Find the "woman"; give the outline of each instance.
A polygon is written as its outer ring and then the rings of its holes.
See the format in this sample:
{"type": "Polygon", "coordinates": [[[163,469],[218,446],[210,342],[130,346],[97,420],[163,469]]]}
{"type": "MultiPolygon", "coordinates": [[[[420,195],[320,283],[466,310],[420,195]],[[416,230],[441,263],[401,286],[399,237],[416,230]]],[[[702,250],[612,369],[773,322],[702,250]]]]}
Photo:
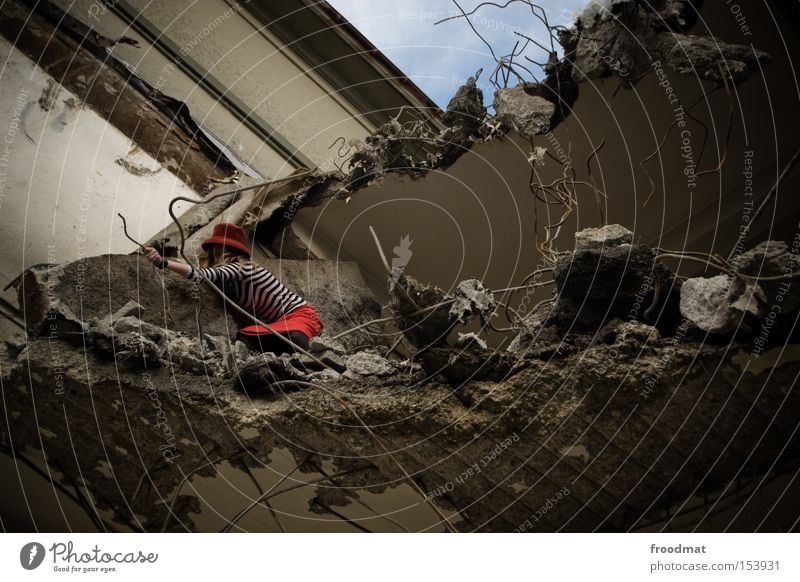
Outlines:
{"type": "MultiPolygon", "coordinates": [[[[187,264],[171,259],[163,259],[155,248],[145,247],[145,257],[156,266],[171,271],[191,280],[197,280],[203,277],[224,290],[226,295],[246,311],[280,334],[307,351],[310,339],[320,334],[323,326],[315,309],[301,297],[287,288],[268,270],[250,261],[250,251],[246,245],[244,231],[236,224],[222,223],[215,226],[212,237],[203,242],[202,247],[208,254],[208,267],[197,269],[187,264]]],[[[239,330],[237,337],[257,351],[267,351],[279,354],[294,352],[293,347],[274,335],[270,330],[260,325],[250,325],[239,330]]]]}

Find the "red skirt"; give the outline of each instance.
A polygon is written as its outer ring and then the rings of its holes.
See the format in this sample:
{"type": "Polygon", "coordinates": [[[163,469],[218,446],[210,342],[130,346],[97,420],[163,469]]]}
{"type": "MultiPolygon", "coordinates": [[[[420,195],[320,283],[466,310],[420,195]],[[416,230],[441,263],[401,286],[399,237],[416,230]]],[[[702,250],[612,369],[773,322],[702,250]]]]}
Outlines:
{"type": "MultiPolygon", "coordinates": [[[[309,303],[293,310],[282,318],[274,322],[267,322],[271,329],[279,333],[286,333],[290,331],[299,331],[307,335],[309,339],[319,335],[323,329],[323,325],[316,310],[309,303]]],[[[250,325],[239,330],[243,335],[254,337],[270,334],[270,329],[260,325],[250,325]]]]}

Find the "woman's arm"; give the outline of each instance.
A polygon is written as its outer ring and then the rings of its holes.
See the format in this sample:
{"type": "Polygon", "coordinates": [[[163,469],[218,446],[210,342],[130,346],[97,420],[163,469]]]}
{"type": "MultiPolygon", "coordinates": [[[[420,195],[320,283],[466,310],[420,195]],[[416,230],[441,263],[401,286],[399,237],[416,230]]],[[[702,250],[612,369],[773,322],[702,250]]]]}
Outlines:
{"type": "Polygon", "coordinates": [[[167,269],[186,278],[192,273],[193,269],[187,264],[174,260],[163,259],[156,249],[152,247],[145,247],[144,256],[153,264],[157,267],[167,269]]]}
{"type": "Polygon", "coordinates": [[[144,256],[157,267],[167,269],[184,277],[195,280],[201,276],[214,283],[223,282],[236,279],[243,279],[247,274],[246,270],[240,268],[236,265],[226,265],[218,267],[212,267],[196,269],[189,265],[173,259],[163,259],[160,255],[157,250],[151,247],[145,247],[144,256]]]}

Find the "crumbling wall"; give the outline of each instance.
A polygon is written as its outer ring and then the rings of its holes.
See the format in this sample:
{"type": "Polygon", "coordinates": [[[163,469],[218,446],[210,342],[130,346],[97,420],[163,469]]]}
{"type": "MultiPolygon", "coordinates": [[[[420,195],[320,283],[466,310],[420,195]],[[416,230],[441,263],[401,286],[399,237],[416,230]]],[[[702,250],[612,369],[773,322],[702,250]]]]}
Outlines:
{"type": "MultiPolygon", "coordinates": [[[[800,342],[789,329],[756,354],[752,332],[710,340],[685,308],[667,299],[649,324],[646,308],[654,298],[632,284],[623,286],[616,299],[629,302],[635,315],[619,313],[616,301],[607,305],[605,315],[577,326],[548,314],[560,311],[560,297],[575,299],[584,287],[571,288],[572,276],[558,278],[555,306],[531,315],[511,352],[490,351],[474,336],[452,345],[438,340],[422,348],[418,362],[385,358],[373,349],[322,341],[314,348],[335,369],[321,369],[304,357],[249,354],[224,336],[214,337],[207,331],[228,323],[223,307],[213,300],[203,303],[205,337],[198,336],[196,315],[190,305],[180,306],[184,282],[148,283],[137,257],[109,256],[96,260],[93,271],[114,280],[113,301],[126,299],[121,287],[139,288],[145,300],[156,290],[164,295],[173,327],[147,313],[132,307],[103,321],[73,321],[72,336],[45,335],[9,345],[2,368],[8,428],[2,443],[19,447],[39,443],[68,480],[82,479],[96,504],[112,519],[136,530],[193,530],[199,502],[186,483],[214,472],[224,459],[244,468],[262,466],[276,447],[289,447],[302,474],[311,453],[330,459],[329,473],[348,476],[319,483],[314,507],[347,507],[363,491],[381,491],[410,482],[420,492],[416,503],[434,504],[453,528],[466,531],[563,531],[624,530],[660,518],[663,512],[698,495],[713,495],[744,475],[768,471],[797,454],[795,410],[800,393],[792,387],[800,366],[788,344],[800,342]],[[652,325],[674,308],[685,317],[680,327],[652,325]],[[24,412],[36,403],[36,422],[24,412]],[[183,338],[164,327],[188,331],[183,338]],[[153,341],[153,351],[140,348],[153,341]]],[[[640,253],[618,226],[580,235],[580,247],[563,267],[593,253],[596,278],[645,279],[645,265],[633,260],[621,268],[613,253],[640,253]]],[[[54,285],[35,272],[23,278],[32,315],[74,303],[75,264],[63,266],[54,285]]],[[[462,295],[446,306],[449,318],[431,318],[414,324],[449,327],[468,312],[496,308],[477,281],[460,286],[462,295]]],[[[108,311],[105,298],[87,302],[83,317],[108,311]]],[[[587,303],[584,308],[595,314],[599,306],[587,303]]],[[[409,287],[416,303],[424,300],[409,287]]]]}
{"type": "Polygon", "coordinates": [[[14,47],[28,57],[66,89],[74,94],[79,103],[93,110],[169,171],[197,192],[204,193],[210,179],[222,179],[230,176],[235,169],[204,136],[183,123],[182,115],[189,115],[177,103],[164,96],[157,87],[147,85],[106,54],[106,49],[119,41],[100,36],[51,5],[41,4],[38,12],[21,2],[13,1],[5,4],[0,23],[0,34],[13,41],[14,47]],[[56,32],[54,23],[62,22],[62,28],[56,32]],[[50,22],[43,14],[53,16],[50,22]]]}
{"type": "MultiPolygon", "coordinates": [[[[38,338],[10,342],[2,366],[8,429],[1,435],[5,446],[40,445],[69,481],[83,480],[93,499],[113,520],[137,530],[197,530],[198,499],[189,493],[191,479],[214,474],[224,460],[246,469],[265,465],[276,447],[289,448],[302,475],[311,456],[324,456],[340,476],[316,485],[318,509],[348,507],[362,490],[378,492],[405,482],[423,493],[415,502],[432,504],[456,529],[485,531],[624,530],[642,525],[697,497],[723,493],[748,474],[761,475],[796,458],[797,306],[795,251],[773,241],[732,263],[709,255],[706,263],[724,274],[683,281],[662,264],[659,250],[635,243],[631,232],[613,226],[578,234],[574,252],[552,254],[555,294],[514,325],[519,334],[506,352],[489,349],[478,332],[450,341],[448,333],[472,315],[480,319],[483,333],[499,306],[478,280],[464,281],[453,294],[393,272],[393,314],[414,357],[389,357],[381,336],[366,331],[335,337],[378,316],[378,307],[352,272],[352,311],[336,304],[347,270],[335,263],[315,261],[286,269],[286,261],[267,265],[320,308],[328,335],[311,348],[323,363],[304,357],[255,355],[231,340],[236,324],[207,290],[194,297],[185,282],[161,277],[134,257],[108,256],[91,261],[97,287],[110,293],[87,298],[70,289],[88,263],[29,273],[22,280],[21,298],[38,338]],[[781,296],[781,314],[773,316],[771,296],[781,296]],[[36,404],[36,423],[23,413],[36,404]],[[320,285],[305,287],[310,270],[320,285]]],[[[602,77],[624,66],[637,73],[650,64],[630,46],[636,37],[677,70],[687,70],[682,50],[688,48],[708,80],[738,84],[767,56],[720,44],[734,66],[727,72],[714,67],[712,39],[686,36],[685,3],[658,4],[660,21],[633,1],[610,3],[616,18],[589,11],[566,37],[567,57],[552,66],[545,83],[501,90],[496,98],[497,124],[487,124],[474,78],[453,99],[444,133],[434,134],[416,122],[390,122],[365,143],[351,146],[351,166],[324,188],[324,195],[345,197],[391,170],[419,174],[450,164],[474,142],[505,128],[530,137],[546,132],[568,115],[577,76],[602,77]],[[588,43],[604,37],[606,61],[588,43]]],[[[302,198],[289,198],[254,219],[260,228],[302,198]]],[[[194,223],[197,238],[213,219],[206,215],[194,223]]]]}

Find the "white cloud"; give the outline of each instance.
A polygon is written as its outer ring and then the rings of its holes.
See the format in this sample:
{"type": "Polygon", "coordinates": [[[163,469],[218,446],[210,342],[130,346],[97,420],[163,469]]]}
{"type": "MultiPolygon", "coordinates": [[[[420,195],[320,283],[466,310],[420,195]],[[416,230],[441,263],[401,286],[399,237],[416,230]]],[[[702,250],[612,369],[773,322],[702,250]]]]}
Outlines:
{"type": "MultiPolygon", "coordinates": [[[[487,103],[491,103],[493,90],[489,78],[496,65],[490,50],[462,17],[435,24],[438,21],[461,14],[456,5],[449,0],[330,0],[328,1],[339,11],[439,105],[444,107],[460,85],[478,69],[483,68],[483,74],[479,81],[487,103]]],[[[503,9],[488,5],[483,6],[470,16],[470,22],[487,41],[498,58],[510,53],[518,41],[521,46],[527,41],[516,33],[528,36],[548,47],[550,43],[543,26],[531,13],[530,8],[521,2],[515,2],[503,9]]],[[[585,4],[587,0],[546,0],[538,3],[545,11],[551,23],[569,26],[574,12],[585,4]]],[[[546,52],[530,43],[525,55],[539,62],[547,61],[546,52]]],[[[518,56],[514,61],[525,66],[540,79],[542,74],[538,66],[518,56]]],[[[478,0],[458,2],[467,13],[479,6],[478,0]]],[[[508,84],[517,84],[513,78],[508,84]]]]}

